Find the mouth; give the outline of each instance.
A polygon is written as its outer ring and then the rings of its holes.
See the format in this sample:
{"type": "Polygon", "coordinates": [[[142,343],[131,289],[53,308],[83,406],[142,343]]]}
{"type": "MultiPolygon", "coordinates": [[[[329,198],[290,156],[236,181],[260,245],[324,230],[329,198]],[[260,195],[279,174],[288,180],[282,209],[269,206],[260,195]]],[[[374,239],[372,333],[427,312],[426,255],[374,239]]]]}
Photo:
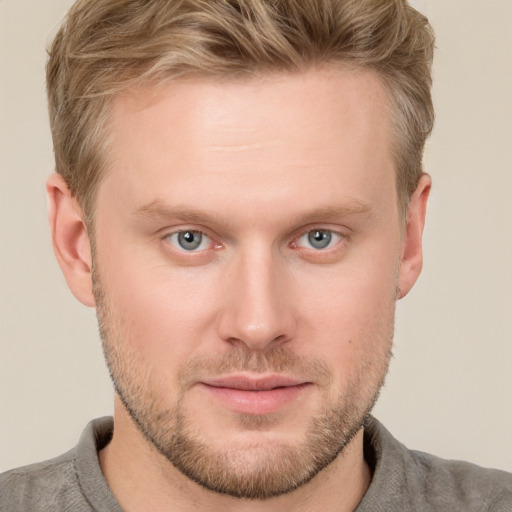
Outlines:
{"type": "Polygon", "coordinates": [[[217,402],[233,411],[244,414],[261,415],[276,412],[295,401],[311,387],[312,383],[307,381],[285,376],[276,375],[253,377],[241,375],[234,375],[203,381],[200,384],[217,402]]]}

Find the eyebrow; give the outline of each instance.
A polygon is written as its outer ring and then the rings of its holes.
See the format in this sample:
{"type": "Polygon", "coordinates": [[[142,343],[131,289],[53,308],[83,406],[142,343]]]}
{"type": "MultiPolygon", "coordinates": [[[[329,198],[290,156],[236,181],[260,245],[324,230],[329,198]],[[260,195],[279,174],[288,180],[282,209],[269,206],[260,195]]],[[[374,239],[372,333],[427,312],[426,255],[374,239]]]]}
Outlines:
{"type": "Polygon", "coordinates": [[[299,220],[301,224],[306,224],[317,221],[325,221],[343,218],[350,216],[369,216],[371,213],[371,208],[369,204],[359,200],[351,199],[342,205],[328,206],[317,208],[300,215],[299,220]]]}
{"type": "MultiPolygon", "coordinates": [[[[134,212],[135,216],[145,218],[149,220],[166,220],[173,219],[196,224],[213,224],[226,226],[230,224],[230,219],[220,215],[218,211],[204,210],[198,210],[187,206],[179,205],[168,205],[163,201],[158,199],[136,209],[134,212]]],[[[295,223],[303,225],[315,222],[323,222],[342,218],[350,216],[369,216],[373,210],[369,204],[357,199],[350,198],[342,205],[332,205],[315,208],[300,215],[295,219],[295,223]]]]}
{"type": "Polygon", "coordinates": [[[154,219],[158,220],[177,219],[181,221],[193,223],[203,223],[214,222],[220,224],[226,224],[222,220],[218,212],[212,211],[205,211],[179,205],[171,206],[160,200],[155,200],[134,210],[135,216],[146,218],[150,220],[154,219]]]}

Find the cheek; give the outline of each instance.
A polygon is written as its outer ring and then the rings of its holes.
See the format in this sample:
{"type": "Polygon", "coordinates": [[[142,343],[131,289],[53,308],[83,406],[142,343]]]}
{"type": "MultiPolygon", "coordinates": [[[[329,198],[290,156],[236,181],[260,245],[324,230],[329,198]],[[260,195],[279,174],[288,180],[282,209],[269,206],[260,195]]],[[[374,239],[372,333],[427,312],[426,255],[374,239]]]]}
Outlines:
{"type": "Polygon", "coordinates": [[[308,349],[316,351],[317,355],[322,351],[322,357],[336,369],[335,373],[345,379],[361,371],[361,367],[374,361],[387,360],[391,345],[393,332],[397,278],[397,258],[390,257],[371,264],[360,260],[359,264],[331,270],[327,275],[317,275],[303,284],[303,288],[308,289],[310,294],[304,294],[300,308],[303,313],[302,320],[305,327],[303,332],[304,344],[307,345],[309,339],[314,339],[316,343],[309,343],[308,349]]]}
{"type": "Polygon", "coordinates": [[[304,299],[301,306],[302,310],[311,312],[311,316],[322,320],[320,324],[326,326],[339,326],[340,323],[347,326],[367,323],[371,324],[379,319],[381,313],[385,313],[395,301],[398,278],[398,253],[390,252],[386,255],[382,254],[378,257],[373,257],[369,252],[361,258],[356,255],[350,257],[340,265],[336,266],[315,269],[309,272],[303,272],[301,276],[296,278],[301,290],[296,294],[304,299]]]}
{"type": "Polygon", "coordinates": [[[123,333],[122,343],[129,343],[133,351],[140,355],[153,369],[177,367],[185,360],[194,356],[202,344],[209,336],[205,329],[211,329],[215,318],[210,297],[206,296],[205,290],[214,289],[207,275],[200,276],[197,272],[171,269],[165,264],[149,265],[150,259],[132,252],[131,254],[120,255],[114,260],[117,264],[110,264],[105,257],[100,263],[102,283],[108,295],[109,305],[123,333]]]}

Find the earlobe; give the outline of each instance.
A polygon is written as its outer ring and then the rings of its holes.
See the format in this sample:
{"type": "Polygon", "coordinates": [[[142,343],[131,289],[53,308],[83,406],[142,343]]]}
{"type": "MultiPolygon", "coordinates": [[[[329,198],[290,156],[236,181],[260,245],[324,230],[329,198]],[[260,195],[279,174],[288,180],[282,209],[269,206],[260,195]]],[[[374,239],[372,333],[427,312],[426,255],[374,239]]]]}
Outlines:
{"type": "Polygon", "coordinates": [[[406,225],[401,247],[400,263],[397,298],[401,299],[410,291],[421,273],[423,261],[423,252],[422,239],[425,222],[426,210],[431,187],[431,179],[429,175],[425,174],[420,179],[417,187],[411,199],[407,212],[406,225]]]}
{"type": "Polygon", "coordinates": [[[53,173],[48,179],[46,187],[48,198],[48,215],[54,251],[67,283],[74,296],[81,302],[87,306],[94,307],[95,303],[92,287],[92,278],[91,274],[92,262],[89,237],[86,225],[80,208],[75,198],[68,188],[62,176],[53,173]]]}

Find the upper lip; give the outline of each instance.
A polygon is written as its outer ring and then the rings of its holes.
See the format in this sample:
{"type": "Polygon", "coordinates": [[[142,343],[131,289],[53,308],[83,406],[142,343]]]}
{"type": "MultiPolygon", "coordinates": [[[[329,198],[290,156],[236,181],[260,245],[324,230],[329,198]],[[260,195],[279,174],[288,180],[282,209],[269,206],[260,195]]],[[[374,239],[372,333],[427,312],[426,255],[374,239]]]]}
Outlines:
{"type": "Polygon", "coordinates": [[[214,387],[219,387],[243,390],[252,391],[266,391],[281,387],[285,387],[296,386],[308,383],[308,381],[292,377],[279,375],[257,376],[233,375],[204,380],[201,383],[214,387]]]}

